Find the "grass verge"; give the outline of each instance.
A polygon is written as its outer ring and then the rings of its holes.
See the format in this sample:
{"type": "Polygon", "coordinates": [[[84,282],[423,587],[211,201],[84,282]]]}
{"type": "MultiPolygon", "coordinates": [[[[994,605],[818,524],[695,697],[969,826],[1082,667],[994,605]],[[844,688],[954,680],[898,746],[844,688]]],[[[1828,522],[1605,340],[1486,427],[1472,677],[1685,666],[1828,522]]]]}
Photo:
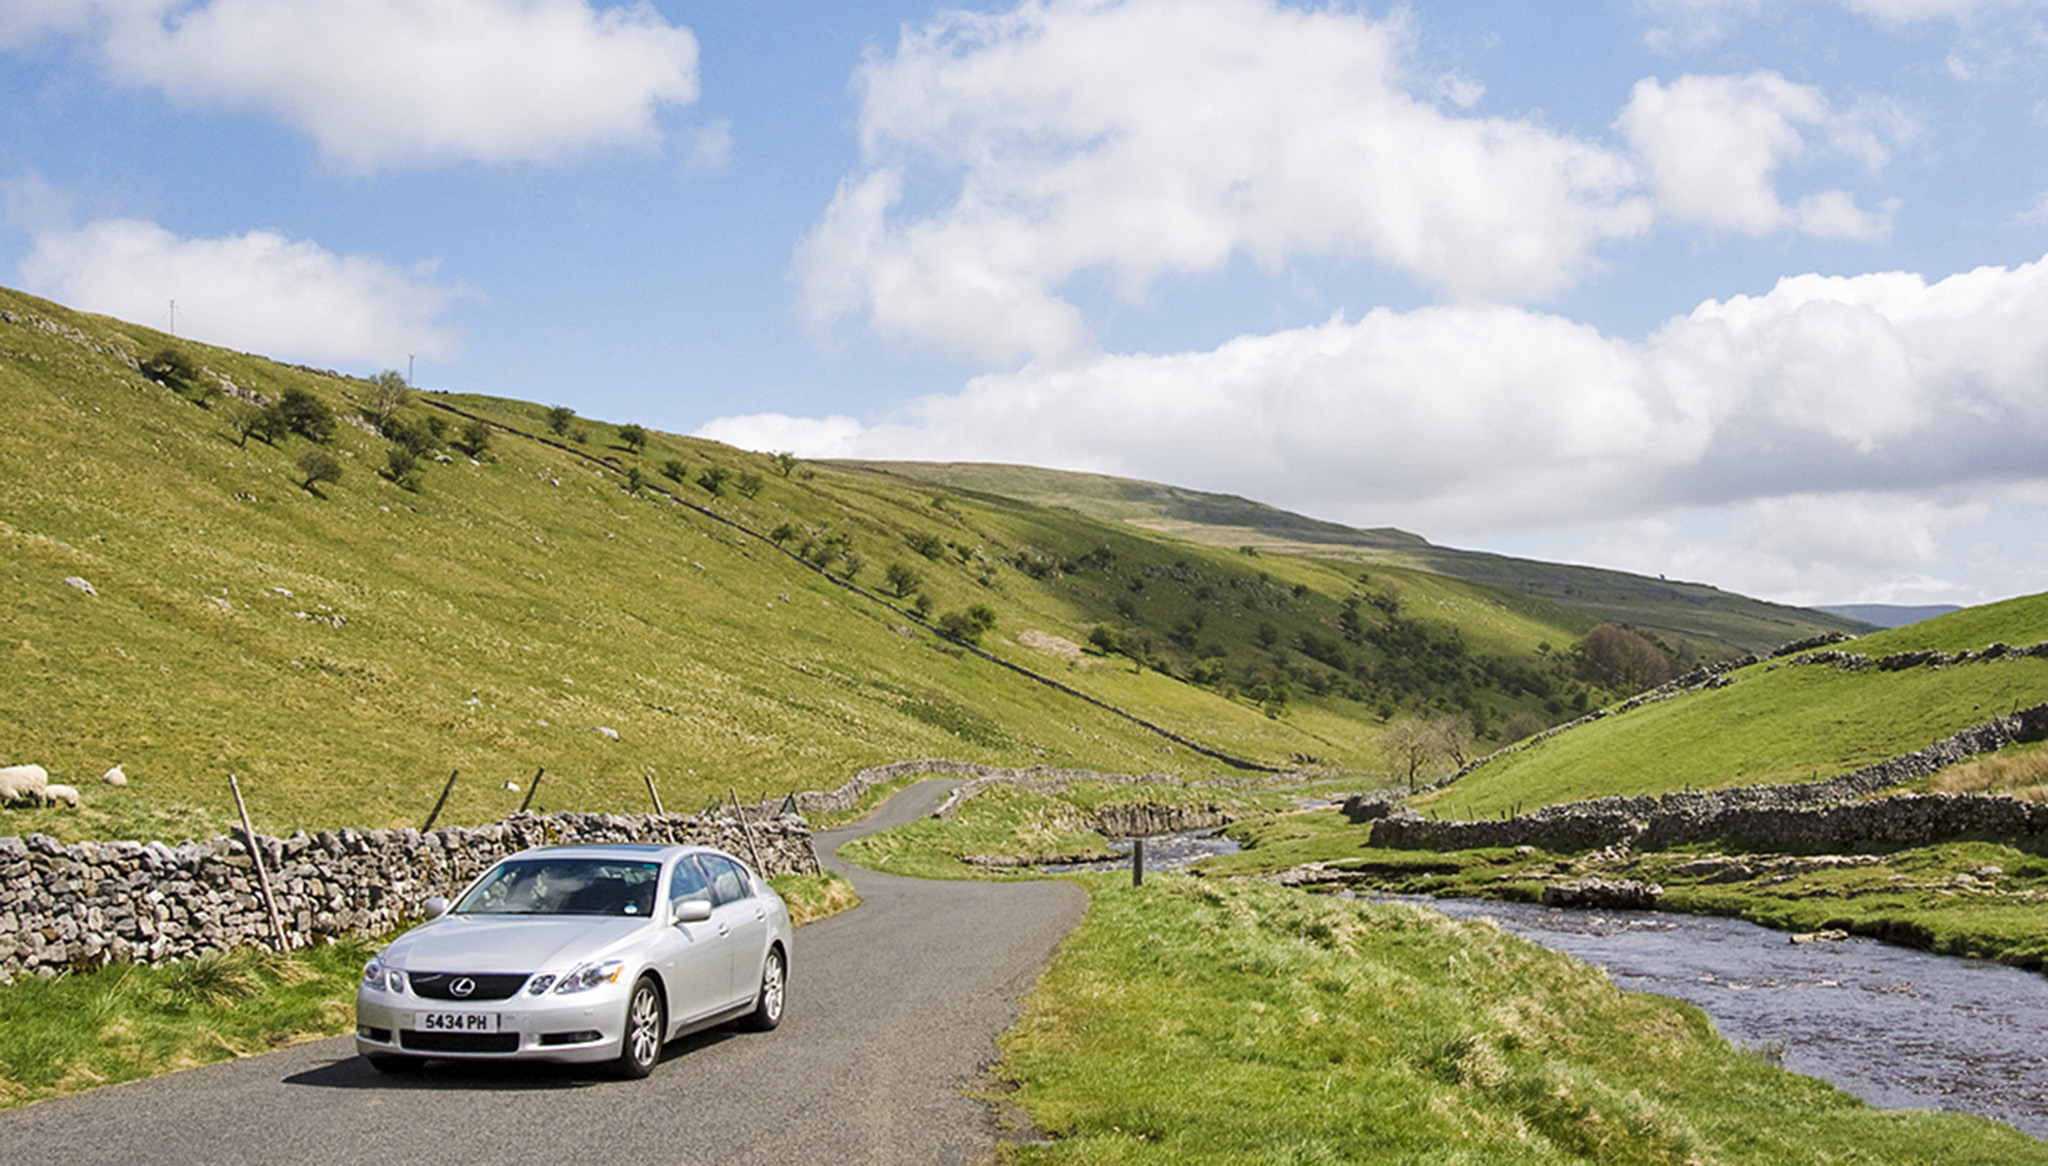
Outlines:
{"type": "Polygon", "coordinates": [[[259,949],[239,949],[157,967],[118,963],[92,972],[45,979],[26,977],[0,988],[0,1107],[11,1107],[91,1088],[254,1054],[351,1031],[353,995],[365,960],[376,949],[375,941],[355,940],[281,956],[259,949]]]}
{"type": "Polygon", "coordinates": [[[1823,1083],[1786,1072],[1728,1045],[1698,1010],[1655,996],[1620,992],[1597,970],[1480,923],[1461,923],[1405,906],[1339,901],[1246,881],[1163,876],[1134,891],[1108,876],[1091,876],[1092,907],[1036,988],[1023,1021],[1004,1038],[1001,1071],[1048,1142],[1006,1150],[1023,1163],[1226,1162],[2048,1162],[2048,1147],[1998,1123],[1948,1113],[1879,1111],[1823,1083]]]}

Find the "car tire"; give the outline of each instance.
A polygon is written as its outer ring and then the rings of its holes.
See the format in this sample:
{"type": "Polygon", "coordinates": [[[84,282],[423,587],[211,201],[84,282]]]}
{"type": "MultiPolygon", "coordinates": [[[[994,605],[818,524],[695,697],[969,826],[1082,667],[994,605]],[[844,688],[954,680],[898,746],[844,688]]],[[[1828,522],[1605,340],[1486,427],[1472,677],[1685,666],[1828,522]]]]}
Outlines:
{"type": "Polygon", "coordinates": [[[636,982],[628,1000],[619,1056],[614,1067],[622,1077],[643,1078],[649,1075],[660,1060],[666,1032],[666,1014],[660,991],[651,977],[643,976],[636,982]]]}
{"type": "Polygon", "coordinates": [[[373,1054],[365,1054],[365,1058],[373,1069],[382,1074],[389,1075],[399,1075],[417,1072],[424,1063],[421,1058],[392,1054],[373,1054]]]}
{"type": "Polygon", "coordinates": [[[777,1027],[781,1021],[786,1001],[787,975],[786,957],[781,947],[771,946],[763,962],[760,986],[757,995],[754,1010],[742,1020],[742,1026],[753,1031],[769,1031],[777,1027]]]}

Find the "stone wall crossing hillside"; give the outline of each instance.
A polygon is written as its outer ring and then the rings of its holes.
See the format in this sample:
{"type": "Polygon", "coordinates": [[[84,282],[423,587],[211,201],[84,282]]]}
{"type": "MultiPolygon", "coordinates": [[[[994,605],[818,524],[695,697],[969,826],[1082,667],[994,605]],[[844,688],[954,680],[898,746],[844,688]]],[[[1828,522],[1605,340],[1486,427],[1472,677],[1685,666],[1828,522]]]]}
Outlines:
{"type": "MultiPolygon", "coordinates": [[[[157,963],[243,945],[272,944],[252,856],[240,835],[187,843],[85,842],[65,846],[44,835],[0,839],[0,982],[25,973],[47,976],[117,960],[157,963]]],[[[763,875],[819,871],[808,825],[797,817],[748,819],[754,850],[737,817],[668,815],[515,814],[499,823],[467,828],[300,832],[284,839],[256,836],[289,940],[295,947],[322,944],[342,935],[381,936],[417,919],[426,897],[452,894],[498,859],[529,846],[570,843],[678,841],[716,846],[754,864],[755,848],[763,875]]]]}
{"type": "Polygon", "coordinates": [[[1433,820],[1392,804],[1385,796],[1361,795],[1346,802],[1344,812],[1354,822],[1373,821],[1370,845],[1397,849],[1450,850],[1528,845],[1557,852],[1583,852],[1621,844],[1652,850],[1709,841],[1752,850],[1794,852],[1927,843],[1963,838],[2018,838],[2048,833],[2048,807],[2009,798],[1965,795],[1904,796],[1864,802],[1854,800],[1923,777],[1972,756],[2048,736],[2048,703],[1976,726],[1933,745],[1827,781],[1644,797],[1611,797],[1547,807],[1524,815],[1493,821],[1433,820]]]}

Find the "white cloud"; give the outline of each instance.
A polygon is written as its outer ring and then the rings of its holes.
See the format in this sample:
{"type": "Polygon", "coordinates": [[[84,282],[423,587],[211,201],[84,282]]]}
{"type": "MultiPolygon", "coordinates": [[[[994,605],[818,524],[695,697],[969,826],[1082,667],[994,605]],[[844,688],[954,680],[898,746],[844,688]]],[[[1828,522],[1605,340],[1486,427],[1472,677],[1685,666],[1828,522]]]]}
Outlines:
{"type": "Polygon", "coordinates": [[[175,99],[198,105],[260,110],[310,134],[328,158],[361,171],[462,161],[551,161],[599,146],[656,142],[656,110],[697,99],[697,42],[687,29],[671,26],[647,3],[599,9],[582,0],[80,0],[67,6],[42,0],[0,0],[0,45],[20,43],[41,32],[95,35],[103,67],[122,83],[160,88],[175,99]]]}
{"type": "Polygon", "coordinates": [[[159,321],[175,299],[179,332],[215,344],[297,360],[359,362],[391,368],[409,353],[436,360],[450,359],[461,350],[458,335],[437,320],[453,300],[470,293],[433,282],[430,266],[402,269],[371,258],[334,255],[315,244],[264,231],[213,239],[182,239],[154,223],[111,218],[77,228],[41,232],[20,265],[19,278],[25,288],[81,309],[141,322],[159,321]]]}
{"type": "Polygon", "coordinates": [[[805,457],[821,458],[861,456],[860,440],[866,430],[864,426],[853,418],[837,415],[819,419],[794,417],[784,414],[768,413],[717,419],[700,428],[694,435],[742,448],[763,451],[802,451],[805,457]]]}
{"type": "MultiPolygon", "coordinates": [[[[2048,447],[2048,353],[2048,260],[2015,268],[1983,268],[1931,283],[1911,273],[1786,278],[1767,294],[1710,301],[1635,344],[1553,315],[1512,307],[1453,304],[1236,339],[1213,350],[1159,356],[1125,355],[974,378],[961,392],[918,399],[898,415],[855,430],[839,417],[810,433],[788,419],[725,418],[703,430],[745,444],[751,430],[802,453],[1023,462],[1120,474],[1241,493],[1337,520],[1469,533],[1646,518],[1680,507],[1728,507],[1791,498],[1982,489],[2048,481],[2039,450],[2048,447]]],[[[1967,515],[1967,498],[1942,502],[1942,512],[1967,515]]]]}
{"type": "Polygon", "coordinates": [[[1525,120],[1448,115],[1435,98],[1478,99],[1476,86],[1408,76],[1406,18],[1378,21],[1335,7],[1302,12],[1265,0],[1029,0],[1001,14],[950,12],[905,31],[893,54],[872,56],[859,73],[864,174],[845,179],[827,214],[797,250],[806,310],[817,323],[853,315],[888,338],[937,346],[985,360],[1069,359],[1088,347],[1087,327],[1060,291],[1071,279],[1096,278],[1134,302],[1159,275],[1210,272],[1242,255],[1273,271],[1298,254],[1337,254],[1380,261],[1459,297],[1539,297],[1569,286],[1594,264],[1598,244],[1642,231],[1650,215],[1630,163],[1613,152],[1525,120]]]}
{"type": "Polygon", "coordinates": [[[1879,239],[1890,232],[1893,204],[1877,212],[1863,211],[1845,191],[1826,191],[1787,207],[1780,199],[1775,176],[1785,163],[1799,159],[1809,148],[1801,126],[1817,129],[1838,150],[1876,169],[1889,159],[1888,139],[1910,132],[1897,115],[1886,111],[1837,113],[1818,89],[1790,82],[1775,72],[1761,71],[1744,76],[1684,76],[1668,85],[1653,78],[1637,82],[1617,124],[1645,162],[1662,210],[1676,221],[1761,235],[1784,229],[1856,239],[1879,239]]]}

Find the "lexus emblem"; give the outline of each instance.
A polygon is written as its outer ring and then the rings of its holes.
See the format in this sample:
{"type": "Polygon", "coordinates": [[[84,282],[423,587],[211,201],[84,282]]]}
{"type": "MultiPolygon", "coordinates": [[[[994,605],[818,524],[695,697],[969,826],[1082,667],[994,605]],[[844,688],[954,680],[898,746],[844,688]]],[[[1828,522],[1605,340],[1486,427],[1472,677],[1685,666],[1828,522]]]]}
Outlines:
{"type": "Polygon", "coordinates": [[[472,995],[476,987],[475,981],[468,977],[459,977],[450,984],[450,992],[453,997],[460,998],[467,998],[472,995]]]}

